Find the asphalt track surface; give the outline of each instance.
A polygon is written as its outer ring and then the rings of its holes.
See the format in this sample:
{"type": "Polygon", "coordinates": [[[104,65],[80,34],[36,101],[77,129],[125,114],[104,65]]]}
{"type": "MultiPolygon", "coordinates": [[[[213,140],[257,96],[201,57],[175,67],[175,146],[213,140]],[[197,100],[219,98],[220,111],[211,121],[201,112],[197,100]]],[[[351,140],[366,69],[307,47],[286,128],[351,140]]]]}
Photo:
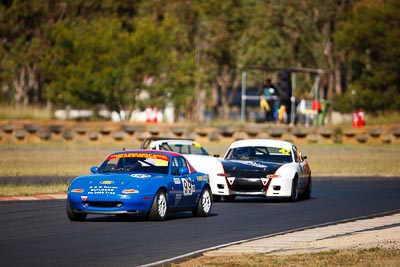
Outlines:
{"type": "Polygon", "coordinates": [[[339,177],[333,178],[315,177],[313,181],[313,194],[311,199],[294,203],[279,201],[270,201],[259,198],[240,198],[234,202],[226,202],[214,203],[211,217],[203,218],[193,218],[189,212],[171,214],[166,222],[150,222],[143,218],[118,219],[113,216],[90,215],[86,222],[70,222],[66,217],[64,200],[22,201],[0,202],[0,266],[58,266],[135,266],[146,265],[228,243],[304,228],[346,220],[351,220],[359,217],[400,210],[400,177],[378,177],[374,178],[352,177],[339,177]]]}

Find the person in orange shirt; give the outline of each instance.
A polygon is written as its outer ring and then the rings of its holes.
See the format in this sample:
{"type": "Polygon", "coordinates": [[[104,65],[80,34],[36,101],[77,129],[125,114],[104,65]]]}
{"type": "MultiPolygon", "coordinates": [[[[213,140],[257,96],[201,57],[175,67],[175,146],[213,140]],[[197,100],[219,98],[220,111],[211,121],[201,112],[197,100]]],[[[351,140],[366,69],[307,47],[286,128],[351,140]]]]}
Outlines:
{"type": "Polygon", "coordinates": [[[286,107],[283,105],[281,105],[278,111],[278,121],[282,123],[286,123],[287,122],[287,118],[286,107]]]}

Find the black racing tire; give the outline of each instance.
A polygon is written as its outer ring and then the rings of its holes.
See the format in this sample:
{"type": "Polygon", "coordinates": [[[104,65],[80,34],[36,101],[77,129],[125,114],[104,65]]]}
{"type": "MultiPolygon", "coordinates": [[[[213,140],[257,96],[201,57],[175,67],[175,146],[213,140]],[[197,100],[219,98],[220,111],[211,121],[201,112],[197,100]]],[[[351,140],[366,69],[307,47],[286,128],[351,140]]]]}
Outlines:
{"type": "Polygon", "coordinates": [[[297,175],[293,178],[291,192],[291,196],[289,197],[289,201],[293,202],[297,202],[299,198],[298,187],[298,177],[297,175]]]}
{"type": "Polygon", "coordinates": [[[167,203],[167,199],[166,194],[163,190],[159,190],[154,199],[148,216],[149,220],[156,221],[163,221],[166,219],[167,215],[167,208],[168,210],[167,203]]]}
{"type": "Polygon", "coordinates": [[[68,217],[70,221],[85,221],[87,214],[85,213],[77,213],[73,211],[70,205],[70,203],[68,199],[66,202],[66,209],[67,217],[68,217]]]}
{"type": "Polygon", "coordinates": [[[220,195],[213,195],[213,202],[220,202],[222,198],[222,196],[220,195]]]}
{"type": "Polygon", "coordinates": [[[193,215],[197,217],[208,217],[211,211],[213,199],[211,192],[212,191],[208,188],[204,188],[201,194],[195,210],[193,210],[193,215]]]}
{"type": "Polygon", "coordinates": [[[303,199],[307,200],[311,198],[312,188],[312,181],[311,177],[310,177],[307,185],[303,195],[303,199]]]}

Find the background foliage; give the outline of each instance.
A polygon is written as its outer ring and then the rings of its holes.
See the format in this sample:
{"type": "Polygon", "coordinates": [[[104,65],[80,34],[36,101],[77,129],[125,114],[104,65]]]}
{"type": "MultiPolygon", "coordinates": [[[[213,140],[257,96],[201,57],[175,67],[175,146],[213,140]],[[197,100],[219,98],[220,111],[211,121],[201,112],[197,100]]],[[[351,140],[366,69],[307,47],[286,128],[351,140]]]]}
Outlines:
{"type": "MultiPolygon", "coordinates": [[[[95,108],[101,105],[111,110],[129,110],[143,107],[148,104],[164,107],[168,98],[192,121],[204,121],[205,110],[222,119],[228,119],[231,99],[236,90],[240,90],[241,69],[247,65],[260,65],[272,67],[296,67],[319,68],[325,71],[321,81],[321,97],[330,100],[333,108],[343,112],[348,112],[355,108],[362,108],[370,112],[397,110],[400,105],[399,83],[400,79],[400,2],[396,0],[340,0],[336,1],[310,0],[259,1],[255,0],[144,0],[53,0],[0,0],[0,102],[21,105],[46,105],[50,108],[63,108],[67,105],[77,108],[95,108]],[[138,96],[143,88],[150,92],[151,98],[144,102],[138,96]]],[[[299,77],[299,93],[301,97],[309,97],[312,85],[309,77],[299,77]]],[[[256,78],[261,83],[267,74],[263,73],[256,78]]]]}

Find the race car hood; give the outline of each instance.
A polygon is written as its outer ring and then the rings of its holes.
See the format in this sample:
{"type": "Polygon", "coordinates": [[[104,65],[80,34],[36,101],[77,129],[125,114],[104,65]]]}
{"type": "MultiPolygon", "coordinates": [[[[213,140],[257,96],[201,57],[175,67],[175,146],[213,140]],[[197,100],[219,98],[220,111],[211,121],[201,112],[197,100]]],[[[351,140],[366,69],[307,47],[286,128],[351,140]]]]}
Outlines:
{"type": "Polygon", "coordinates": [[[147,183],[153,178],[159,178],[161,175],[144,174],[136,173],[123,173],[119,174],[98,174],[83,176],[77,178],[72,181],[71,186],[75,186],[74,187],[83,185],[90,186],[112,186],[116,187],[135,186],[142,186],[147,183]]]}
{"type": "Polygon", "coordinates": [[[258,161],[253,161],[231,160],[225,160],[221,161],[226,174],[229,176],[240,177],[265,177],[269,174],[274,174],[278,168],[282,166],[282,163],[278,163],[258,161]]]}

